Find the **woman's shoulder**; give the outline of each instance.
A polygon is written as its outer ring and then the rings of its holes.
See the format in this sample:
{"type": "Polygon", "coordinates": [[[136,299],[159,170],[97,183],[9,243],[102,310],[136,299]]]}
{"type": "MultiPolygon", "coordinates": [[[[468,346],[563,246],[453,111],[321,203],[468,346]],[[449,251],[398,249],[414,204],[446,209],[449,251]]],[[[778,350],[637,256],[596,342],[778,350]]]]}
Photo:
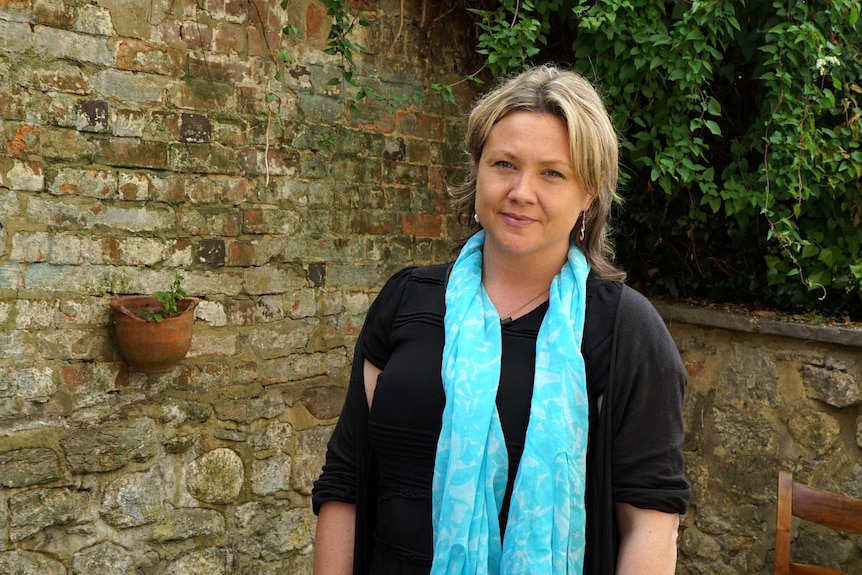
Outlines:
{"type": "Polygon", "coordinates": [[[634,316],[652,321],[658,316],[654,307],[647,297],[635,289],[620,281],[601,278],[592,274],[588,277],[587,288],[587,313],[615,316],[621,312],[627,317],[634,316]]]}

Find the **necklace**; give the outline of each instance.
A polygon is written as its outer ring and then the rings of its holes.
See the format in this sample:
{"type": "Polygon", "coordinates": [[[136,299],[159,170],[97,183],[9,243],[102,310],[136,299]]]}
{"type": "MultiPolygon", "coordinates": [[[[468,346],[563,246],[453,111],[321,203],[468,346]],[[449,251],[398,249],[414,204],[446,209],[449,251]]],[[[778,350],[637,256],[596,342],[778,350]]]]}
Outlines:
{"type": "Polygon", "coordinates": [[[545,289],[528,301],[522,304],[518,307],[510,311],[509,313],[501,315],[501,325],[507,325],[511,324],[514,320],[513,315],[525,308],[534,302],[547,293],[549,293],[549,289],[545,289]]]}

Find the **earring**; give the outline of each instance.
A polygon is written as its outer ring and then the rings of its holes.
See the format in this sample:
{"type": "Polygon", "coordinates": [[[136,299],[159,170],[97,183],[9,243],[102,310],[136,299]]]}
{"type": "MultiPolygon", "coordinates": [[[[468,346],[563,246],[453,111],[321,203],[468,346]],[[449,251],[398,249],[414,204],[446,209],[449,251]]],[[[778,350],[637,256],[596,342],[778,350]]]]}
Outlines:
{"type": "Polygon", "coordinates": [[[478,214],[474,212],[473,218],[476,223],[480,223],[479,222],[478,214]]]}
{"type": "Polygon", "coordinates": [[[582,243],[583,242],[585,237],[585,224],[587,213],[586,209],[582,213],[582,219],[581,226],[579,234],[579,239],[582,243]]]}

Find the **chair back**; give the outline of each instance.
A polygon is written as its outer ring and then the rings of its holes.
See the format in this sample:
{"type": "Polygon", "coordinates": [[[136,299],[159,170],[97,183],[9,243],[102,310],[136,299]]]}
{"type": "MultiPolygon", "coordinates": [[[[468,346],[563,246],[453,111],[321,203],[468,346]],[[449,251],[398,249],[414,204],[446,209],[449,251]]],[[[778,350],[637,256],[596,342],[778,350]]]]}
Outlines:
{"type": "Polygon", "coordinates": [[[794,563],[790,561],[790,542],[791,522],[793,516],[834,529],[862,535],[862,500],[814,488],[794,481],[791,473],[787,471],[779,472],[774,575],[849,575],[843,572],[827,567],[808,564],[794,563]]]}

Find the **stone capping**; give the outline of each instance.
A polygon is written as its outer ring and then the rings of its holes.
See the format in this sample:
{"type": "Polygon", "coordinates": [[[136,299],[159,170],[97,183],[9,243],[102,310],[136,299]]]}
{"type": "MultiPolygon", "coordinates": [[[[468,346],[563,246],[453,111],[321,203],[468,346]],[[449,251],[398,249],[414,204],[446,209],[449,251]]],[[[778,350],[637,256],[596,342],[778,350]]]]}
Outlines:
{"type": "Polygon", "coordinates": [[[663,301],[650,300],[654,307],[667,323],[676,322],[767,335],[774,335],[804,340],[862,348],[862,328],[831,326],[822,326],[803,323],[772,320],[718,310],[702,308],[690,305],[663,301]]]}

